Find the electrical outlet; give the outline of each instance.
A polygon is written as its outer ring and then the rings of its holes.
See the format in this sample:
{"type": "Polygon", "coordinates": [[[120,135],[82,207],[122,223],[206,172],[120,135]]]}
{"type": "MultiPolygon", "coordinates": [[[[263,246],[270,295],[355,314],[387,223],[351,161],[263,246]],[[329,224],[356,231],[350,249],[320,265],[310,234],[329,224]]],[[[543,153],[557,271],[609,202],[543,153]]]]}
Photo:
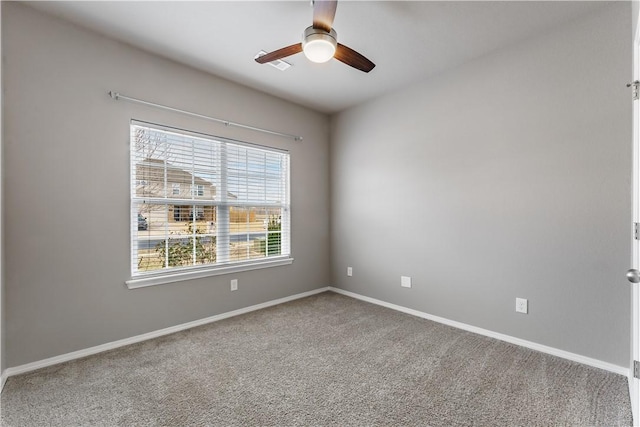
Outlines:
{"type": "Polygon", "coordinates": [[[412,284],[411,279],[411,277],[405,276],[401,276],[401,285],[402,287],[411,288],[412,284]]]}
{"type": "Polygon", "coordinates": [[[238,279],[232,279],[230,285],[230,289],[231,291],[235,291],[238,290],[238,279]]]}
{"type": "Polygon", "coordinates": [[[347,276],[351,277],[353,274],[352,267],[347,267],[347,276]]]}
{"type": "Polygon", "coordinates": [[[516,298],[516,312],[527,314],[528,312],[528,300],[526,299],[520,298],[516,298]]]}

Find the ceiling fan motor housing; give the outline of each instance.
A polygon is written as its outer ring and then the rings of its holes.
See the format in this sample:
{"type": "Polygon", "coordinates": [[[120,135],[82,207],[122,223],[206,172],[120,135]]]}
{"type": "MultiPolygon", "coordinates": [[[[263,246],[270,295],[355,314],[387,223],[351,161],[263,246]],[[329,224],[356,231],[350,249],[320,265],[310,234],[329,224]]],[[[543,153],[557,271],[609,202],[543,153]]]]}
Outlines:
{"type": "Polygon", "coordinates": [[[337,45],[337,33],[332,28],[328,33],[325,29],[314,28],[311,26],[305,29],[302,45],[305,56],[311,61],[319,63],[325,62],[331,59],[335,53],[337,45]]]}

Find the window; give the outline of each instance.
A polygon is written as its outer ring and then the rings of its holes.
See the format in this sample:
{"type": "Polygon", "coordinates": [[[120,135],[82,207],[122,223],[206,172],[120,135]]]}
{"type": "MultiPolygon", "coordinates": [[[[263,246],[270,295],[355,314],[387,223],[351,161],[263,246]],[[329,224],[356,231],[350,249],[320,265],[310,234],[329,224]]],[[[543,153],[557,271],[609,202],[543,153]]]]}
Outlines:
{"type": "Polygon", "coordinates": [[[131,212],[132,224],[131,231],[132,279],[126,284],[147,283],[143,285],[169,282],[176,280],[173,276],[188,278],[261,267],[291,263],[289,244],[289,153],[284,151],[140,122],[131,122],[131,212]],[[180,193],[182,183],[192,190],[188,194],[180,193]],[[140,217],[145,218],[145,227],[140,227],[140,217]]]}
{"type": "Polygon", "coordinates": [[[204,185],[191,185],[191,190],[192,196],[204,196],[204,185]]]}

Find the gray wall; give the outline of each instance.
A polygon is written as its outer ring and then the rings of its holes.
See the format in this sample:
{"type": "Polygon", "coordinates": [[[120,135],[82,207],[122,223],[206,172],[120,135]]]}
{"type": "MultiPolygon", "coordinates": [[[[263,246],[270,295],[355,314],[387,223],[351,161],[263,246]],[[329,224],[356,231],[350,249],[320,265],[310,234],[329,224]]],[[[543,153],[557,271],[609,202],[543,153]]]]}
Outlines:
{"type": "Polygon", "coordinates": [[[332,259],[334,285],[343,289],[501,333],[623,366],[629,366],[630,287],[623,276],[630,263],[631,186],[631,100],[626,84],[631,76],[631,4],[616,2],[601,11],[542,36],[485,57],[427,81],[338,114],[332,121],[331,149],[332,259]],[[515,313],[515,297],[529,298],[529,315],[515,313]],[[400,275],[413,277],[413,289],[400,288],[400,275]],[[346,277],[346,266],[353,266],[353,277],[346,277]]]}
{"type": "Polygon", "coordinates": [[[638,22],[638,14],[640,7],[640,2],[636,0],[634,0],[630,3],[632,3],[632,38],[634,38],[637,30],[638,22]]]}
{"type": "Polygon", "coordinates": [[[20,4],[3,2],[3,75],[5,92],[4,157],[6,312],[6,366],[11,367],[329,285],[329,120],[326,116],[124,45],[42,14],[20,4]],[[139,119],[291,150],[292,242],[293,265],[127,291],[123,282],[129,278],[129,119],[139,119]],[[116,102],[106,94],[109,90],[230,120],[304,136],[302,143],[232,128],[124,102],[116,102]],[[239,291],[230,293],[229,279],[239,278],[239,291]]]}
{"type": "Polygon", "coordinates": [[[328,120],[325,116],[123,45],[11,2],[2,2],[2,38],[4,101],[3,176],[5,301],[2,367],[11,367],[332,284],[349,290],[444,317],[628,367],[630,295],[624,276],[629,260],[631,113],[628,90],[624,86],[631,76],[631,5],[622,3],[542,37],[496,53],[420,84],[334,116],[330,159],[328,120]],[[294,265],[127,291],[123,282],[129,277],[128,122],[131,117],[289,149],[292,156],[292,240],[294,265]],[[305,136],[302,144],[225,127],[109,99],[108,89],[232,120],[305,136]],[[529,298],[531,314],[519,315],[514,312],[514,297],[529,298]],[[399,288],[399,275],[413,276],[413,289],[399,288]],[[231,294],[228,279],[239,278],[240,290],[231,294]],[[354,266],[354,277],[346,278],[346,266],[354,266]],[[333,238],[329,247],[329,217],[333,238]]]}

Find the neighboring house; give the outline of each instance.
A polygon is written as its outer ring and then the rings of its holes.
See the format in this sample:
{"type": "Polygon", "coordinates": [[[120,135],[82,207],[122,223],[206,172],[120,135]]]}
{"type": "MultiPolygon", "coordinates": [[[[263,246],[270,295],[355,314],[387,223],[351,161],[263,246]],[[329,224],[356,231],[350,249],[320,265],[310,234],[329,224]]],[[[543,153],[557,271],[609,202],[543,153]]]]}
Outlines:
{"type": "MultiPolygon", "coordinates": [[[[169,205],[166,219],[163,214],[166,210],[164,205],[154,205],[149,205],[142,214],[150,216],[150,223],[157,222],[180,222],[196,220],[197,221],[216,222],[216,210],[214,206],[194,206],[189,200],[217,200],[217,193],[216,186],[209,181],[160,159],[147,158],[137,164],[135,182],[136,194],[141,197],[158,198],[184,199],[184,204],[169,205]]],[[[234,194],[227,193],[228,199],[238,199],[234,194]]]]}

